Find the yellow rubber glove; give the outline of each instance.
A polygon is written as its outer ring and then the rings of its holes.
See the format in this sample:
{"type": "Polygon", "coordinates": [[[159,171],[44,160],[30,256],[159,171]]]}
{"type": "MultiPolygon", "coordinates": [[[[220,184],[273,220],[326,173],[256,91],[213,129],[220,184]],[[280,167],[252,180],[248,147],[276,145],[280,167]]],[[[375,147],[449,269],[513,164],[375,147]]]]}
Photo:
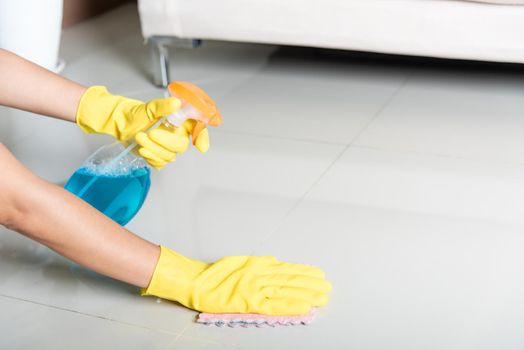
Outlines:
{"type": "MultiPolygon", "coordinates": [[[[166,164],[175,160],[177,153],[182,153],[188,148],[189,142],[189,135],[191,134],[196,123],[194,120],[187,120],[182,126],[175,128],[169,126],[161,125],[147,133],[143,132],[139,132],[136,136],[137,143],[141,146],[138,151],[141,156],[152,166],[159,170],[163,168],[166,164]]],[[[195,146],[200,152],[205,153],[209,148],[209,138],[207,128],[205,128],[200,133],[195,141],[195,146]]]]}
{"type": "MultiPolygon", "coordinates": [[[[152,100],[146,103],[121,96],[112,95],[104,86],[92,86],[86,90],[80,100],[76,116],[76,121],[79,127],[86,133],[100,133],[110,135],[123,142],[128,141],[141,134],[140,140],[136,140],[141,146],[139,151],[153,167],[160,169],[168,162],[175,160],[175,154],[187,150],[189,135],[194,126],[194,122],[186,122],[183,127],[174,129],[161,126],[146,134],[142,132],[151,127],[158,119],[174,112],[180,107],[180,101],[172,97],[152,100]]],[[[207,130],[203,130],[194,144],[200,151],[205,152],[209,147],[209,140],[207,130]]]]}
{"type": "Polygon", "coordinates": [[[161,246],[161,254],[149,286],[142,290],[142,295],[151,295],[179,302],[185,306],[202,312],[219,313],[256,313],[270,315],[296,315],[308,313],[311,308],[325,305],[329,299],[327,295],[331,288],[331,284],[325,280],[322,270],[310,266],[280,262],[276,258],[267,256],[233,256],[223,258],[214,263],[207,263],[187,258],[167,248],[161,246]]]}

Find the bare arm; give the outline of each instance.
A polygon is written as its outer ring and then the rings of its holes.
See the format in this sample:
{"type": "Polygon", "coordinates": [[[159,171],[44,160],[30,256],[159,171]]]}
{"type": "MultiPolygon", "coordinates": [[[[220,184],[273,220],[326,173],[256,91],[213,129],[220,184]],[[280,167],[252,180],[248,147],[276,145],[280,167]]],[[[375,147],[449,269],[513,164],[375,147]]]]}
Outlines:
{"type": "Polygon", "coordinates": [[[75,121],[76,111],[80,98],[86,89],[85,87],[62,77],[24,59],[8,51],[0,49],[0,105],[3,105],[74,122],[75,121]]]}
{"type": "Polygon", "coordinates": [[[0,224],[23,234],[28,237],[45,245],[62,255],[90,269],[119,280],[141,287],[147,287],[151,278],[160,253],[158,246],[135,235],[114,222],[78,198],[61,188],[39,178],[27,169],[0,143],[0,163],[3,169],[0,173],[0,224]]]}
{"type": "MultiPolygon", "coordinates": [[[[86,267],[103,274],[140,287],[147,287],[161,252],[158,246],[143,239],[126,230],[78,198],[61,188],[45,181],[33,174],[14,158],[14,157],[0,141],[0,163],[2,167],[0,174],[0,224],[16,231],[47,246],[62,255],[86,267]]],[[[81,97],[86,91],[85,87],[51,72],[8,51],[0,49],[0,105],[3,105],[74,122],[78,105],[81,97]]]]}

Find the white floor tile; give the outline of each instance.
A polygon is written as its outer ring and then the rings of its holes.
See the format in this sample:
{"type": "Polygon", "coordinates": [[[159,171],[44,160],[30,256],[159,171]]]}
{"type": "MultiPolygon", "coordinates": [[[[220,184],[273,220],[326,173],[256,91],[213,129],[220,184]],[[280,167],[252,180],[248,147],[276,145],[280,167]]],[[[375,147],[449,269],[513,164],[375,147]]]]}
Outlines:
{"type": "MultiPolygon", "coordinates": [[[[337,202],[307,199],[292,215],[275,235],[256,254],[272,254],[291,261],[309,263],[322,267],[333,284],[330,304],[321,310],[321,315],[313,325],[296,330],[284,330],[285,336],[267,331],[259,340],[242,333],[219,335],[236,337],[235,344],[259,349],[284,345],[295,348],[316,349],[327,344],[334,349],[422,349],[519,349],[524,343],[520,330],[524,323],[522,319],[524,282],[520,272],[524,263],[520,248],[524,242],[521,226],[457,217],[369,207],[337,202]]],[[[203,330],[198,328],[198,336],[212,338],[203,330]]]]}
{"type": "MultiPolygon", "coordinates": [[[[225,255],[248,254],[276,227],[341,151],[340,146],[236,135],[216,132],[212,134],[214,144],[209,152],[203,155],[195,151],[181,155],[177,161],[161,172],[154,172],[151,192],[144,207],[128,228],[149,240],[166,245],[191,257],[212,261],[225,255]]],[[[86,313],[152,328],[178,332],[188,323],[194,321],[195,313],[168,302],[157,304],[154,298],[141,298],[135,289],[88,272],[60,258],[46,249],[5,230],[0,230],[0,274],[7,277],[0,282],[0,293],[86,313]]],[[[69,162],[78,157],[72,151],[68,156],[69,162]]],[[[67,178],[71,172],[65,172],[62,177],[67,178]]],[[[28,159],[22,153],[21,160],[28,159]]]]}
{"type": "Polygon", "coordinates": [[[316,189],[309,196],[314,199],[348,203],[366,206],[421,213],[437,214],[452,217],[467,217],[472,219],[519,223],[524,224],[524,167],[517,164],[494,163],[472,160],[435,156],[405,154],[394,152],[386,152],[363,148],[350,148],[339,160],[331,170],[328,176],[319,183],[316,189]]]}
{"type": "Polygon", "coordinates": [[[183,335],[177,339],[176,342],[170,345],[169,349],[181,349],[204,350],[241,350],[242,348],[233,345],[228,343],[222,343],[210,341],[205,340],[201,338],[190,337],[185,335],[183,335]]]}
{"type": "Polygon", "coordinates": [[[5,349],[105,349],[164,349],[174,342],[177,335],[115,322],[110,320],[98,318],[5,297],[0,296],[0,325],[2,329],[1,346],[5,349]]]}
{"type": "Polygon", "coordinates": [[[0,283],[0,294],[15,297],[90,315],[119,321],[138,326],[178,333],[182,331],[187,323],[194,319],[195,313],[176,304],[167,301],[157,302],[156,298],[139,297],[138,289],[102,276],[84,269],[64,259],[42,246],[5,229],[0,229],[0,274],[3,278],[0,283]]]}
{"type": "Polygon", "coordinates": [[[5,123],[0,126],[0,141],[27,167],[36,174],[49,181],[63,184],[77,167],[93,152],[102,145],[113,141],[107,136],[97,135],[85,135],[75,124],[26,112],[6,108],[0,110],[0,119],[5,123]]]}
{"type": "Polygon", "coordinates": [[[219,106],[228,120],[223,129],[240,132],[344,144],[349,144],[403,83],[407,73],[378,66],[353,64],[345,65],[327,60],[307,61],[301,59],[286,57],[286,51],[282,49],[282,54],[277,53],[269,60],[268,64],[250,79],[239,85],[226,96],[219,100],[219,106]]]}
{"type": "Polygon", "coordinates": [[[226,255],[244,255],[250,252],[269,234],[321,175],[342,150],[340,146],[283,140],[216,132],[211,135],[212,146],[209,152],[203,155],[194,150],[180,156],[177,161],[164,170],[153,173],[151,194],[137,217],[128,227],[135,232],[142,233],[147,238],[175,248],[188,255],[211,261],[226,255]]]}
{"type": "MultiPolygon", "coordinates": [[[[116,41],[110,46],[99,48],[91,54],[72,60],[68,60],[62,75],[85,86],[102,85],[106,86],[110,92],[117,94],[125,94],[125,93],[153,87],[149,75],[149,60],[147,47],[144,45],[143,40],[139,35],[129,37],[125,37],[116,41]]],[[[76,45],[82,44],[77,42],[76,45]]]]}
{"type": "MultiPolygon", "coordinates": [[[[493,170],[500,178],[511,174],[515,180],[514,169],[492,169],[490,174],[481,174],[482,166],[471,161],[460,163],[453,159],[410,156],[352,148],[326,175],[269,239],[254,252],[258,255],[274,255],[283,260],[316,265],[324,269],[333,286],[330,304],[320,310],[319,318],[310,326],[260,330],[216,329],[191,325],[185,334],[215,341],[230,341],[238,346],[253,349],[281,348],[380,349],[518,349],[524,345],[520,330],[524,325],[522,295],[524,291],[524,280],[521,273],[524,261],[521,251],[524,240],[521,220],[509,220],[509,215],[519,215],[515,210],[506,214],[500,213],[511,207],[501,198],[493,198],[496,186],[493,170]],[[483,212],[488,206],[487,215],[473,215],[474,209],[483,212]],[[470,205],[473,209],[461,209],[470,205]]],[[[514,194],[502,186],[498,195],[513,204],[514,194]]]]}
{"type": "Polygon", "coordinates": [[[390,150],[448,155],[481,159],[522,163],[524,159],[524,139],[521,134],[524,129],[524,70],[516,68],[499,72],[494,70],[468,71],[447,70],[446,69],[422,70],[416,73],[408,83],[357,140],[355,144],[390,150]]]}
{"type": "MultiPolygon", "coordinates": [[[[136,38],[141,34],[137,7],[133,4],[119,7],[109,12],[67,28],[62,32],[60,52],[60,56],[66,60],[66,64],[74,63],[88,56],[97,55],[99,51],[112,46],[129,38],[136,38]]],[[[96,69],[90,67],[92,72],[96,73],[96,69]]]]}

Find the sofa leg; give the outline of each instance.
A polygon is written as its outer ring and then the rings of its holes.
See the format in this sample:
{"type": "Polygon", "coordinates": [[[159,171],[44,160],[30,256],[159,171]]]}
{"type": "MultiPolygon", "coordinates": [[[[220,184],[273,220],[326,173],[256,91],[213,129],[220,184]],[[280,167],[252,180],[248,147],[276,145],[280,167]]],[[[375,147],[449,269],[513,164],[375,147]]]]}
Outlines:
{"type": "Polygon", "coordinates": [[[167,45],[163,42],[162,37],[155,36],[148,39],[148,43],[150,52],[151,61],[153,77],[153,83],[158,86],[166,87],[170,79],[169,74],[169,54],[167,45]]]}
{"type": "Polygon", "coordinates": [[[162,36],[153,36],[148,39],[148,43],[150,52],[153,77],[153,83],[158,86],[165,87],[168,85],[171,80],[169,70],[169,52],[168,47],[173,46],[181,48],[193,48],[197,47],[201,44],[201,40],[195,39],[182,39],[174,37],[162,36]]]}

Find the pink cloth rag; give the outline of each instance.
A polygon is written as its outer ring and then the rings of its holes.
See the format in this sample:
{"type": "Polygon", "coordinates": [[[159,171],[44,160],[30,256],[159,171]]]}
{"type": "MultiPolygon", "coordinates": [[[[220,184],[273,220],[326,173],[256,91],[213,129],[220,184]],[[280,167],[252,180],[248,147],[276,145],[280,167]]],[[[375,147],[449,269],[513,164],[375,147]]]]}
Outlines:
{"type": "Polygon", "coordinates": [[[296,325],[308,325],[314,320],[316,312],[313,308],[309,313],[303,315],[289,316],[270,316],[258,314],[245,314],[225,313],[221,314],[201,313],[198,315],[197,322],[207,325],[214,325],[220,327],[226,326],[233,327],[264,327],[271,326],[269,327],[296,325]]]}

